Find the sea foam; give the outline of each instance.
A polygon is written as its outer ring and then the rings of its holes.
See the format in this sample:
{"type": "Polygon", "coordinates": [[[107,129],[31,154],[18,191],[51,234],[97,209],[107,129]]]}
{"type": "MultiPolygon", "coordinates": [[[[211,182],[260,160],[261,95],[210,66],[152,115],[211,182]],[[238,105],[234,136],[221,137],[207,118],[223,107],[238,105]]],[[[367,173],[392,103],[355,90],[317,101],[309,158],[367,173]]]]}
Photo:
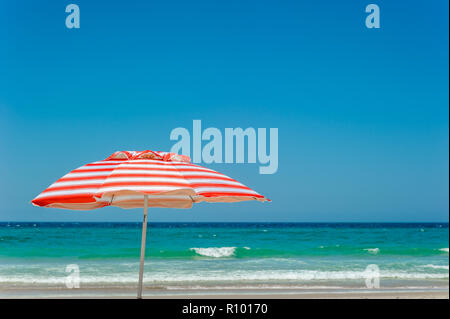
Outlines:
{"type": "Polygon", "coordinates": [[[379,253],[380,249],[378,248],[366,248],[368,249],[363,249],[366,251],[372,254],[376,254],[375,255],[379,253]]]}
{"type": "MultiPolygon", "coordinates": [[[[186,284],[195,283],[212,284],[223,283],[233,284],[256,283],[278,283],[313,282],[317,280],[325,281],[344,280],[363,280],[367,278],[367,272],[362,270],[336,271],[319,271],[315,270],[279,271],[270,270],[248,271],[205,271],[193,273],[179,272],[170,273],[160,272],[145,273],[144,282],[150,284],[154,284],[163,286],[169,284],[186,284]]],[[[94,275],[85,275],[80,277],[81,284],[100,284],[101,286],[126,285],[134,285],[137,279],[137,273],[126,273],[119,275],[115,274],[110,276],[102,274],[94,275]]],[[[54,277],[42,274],[43,275],[28,275],[0,276],[0,284],[20,284],[33,285],[37,284],[58,285],[62,285],[67,281],[65,276],[54,277]]],[[[380,278],[387,279],[449,279],[449,273],[433,273],[435,274],[416,272],[412,273],[401,271],[380,271],[380,278]]]]}
{"type": "Polygon", "coordinates": [[[422,266],[425,268],[440,269],[444,269],[449,270],[449,266],[447,265],[438,265],[429,264],[422,266]]]}
{"type": "MultiPolygon", "coordinates": [[[[190,248],[191,251],[195,251],[195,253],[202,256],[218,258],[225,257],[229,257],[234,256],[237,247],[209,247],[207,248],[190,248]]],[[[247,247],[243,247],[243,248],[248,250],[251,248],[247,247]]]]}

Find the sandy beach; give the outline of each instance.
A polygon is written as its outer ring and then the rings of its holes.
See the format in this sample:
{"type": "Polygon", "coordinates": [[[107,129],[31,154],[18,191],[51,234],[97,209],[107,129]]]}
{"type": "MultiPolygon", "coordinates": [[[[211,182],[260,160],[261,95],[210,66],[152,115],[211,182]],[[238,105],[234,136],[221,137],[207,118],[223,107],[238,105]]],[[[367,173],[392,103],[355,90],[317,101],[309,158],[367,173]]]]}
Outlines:
{"type": "MultiPolygon", "coordinates": [[[[147,299],[449,299],[449,289],[448,288],[414,289],[267,289],[263,290],[255,289],[226,289],[190,290],[186,289],[173,291],[169,291],[164,289],[148,289],[144,290],[144,298],[147,299]]],[[[136,289],[132,289],[128,288],[124,289],[113,288],[105,289],[86,288],[74,289],[66,289],[50,288],[46,289],[12,288],[0,288],[0,298],[49,298],[76,299],[80,298],[99,299],[116,299],[120,298],[131,299],[136,298],[136,289]]]]}

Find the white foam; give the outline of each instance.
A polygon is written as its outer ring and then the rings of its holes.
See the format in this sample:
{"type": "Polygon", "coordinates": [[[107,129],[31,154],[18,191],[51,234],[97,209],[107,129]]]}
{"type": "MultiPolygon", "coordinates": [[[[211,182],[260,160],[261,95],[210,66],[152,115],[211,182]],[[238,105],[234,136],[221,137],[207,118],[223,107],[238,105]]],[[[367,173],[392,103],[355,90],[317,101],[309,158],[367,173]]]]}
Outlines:
{"type": "MultiPolygon", "coordinates": [[[[357,280],[365,280],[367,277],[367,272],[363,270],[335,271],[301,270],[293,271],[266,270],[252,271],[239,270],[229,271],[206,271],[196,273],[184,272],[172,273],[162,272],[144,273],[144,282],[150,284],[164,285],[169,284],[190,284],[194,283],[213,284],[219,282],[233,284],[248,284],[261,282],[264,283],[275,282],[279,284],[286,282],[292,283],[310,281],[357,280]]],[[[0,276],[0,283],[19,284],[41,284],[60,285],[64,286],[67,276],[27,275],[14,275],[10,276],[0,276]]],[[[123,273],[125,274],[103,275],[80,275],[80,284],[98,284],[107,285],[122,284],[120,285],[129,284],[134,285],[137,280],[137,273],[123,273]]],[[[401,279],[449,279],[449,273],[429,274],[431,273],[396,271],[380,271],[380,278],[401,279]]]]}
{"type": "Polygon", "coordinates": [[[380,251],[380,249],[378,248],[366,248],[368,249],[363,249],[366,251],[372,254],[376,254],[375,255],[379,253],[380,251]]]}
{"type": "Polygon", "coordinates": [[[444,252],[449,253],[449,248],[442,248],[440,249],[439,250],[439,251],[443,251],[444,252]]]}
{"type": "Polygon", "coordinates": [[[209,257],[213,257],[217,258],[224,257],[229,257],[234,255],[236,248],[237,247],[209,247],[207,248],[190,248],[191,251],[195,251],[198,255],[209,257]]]}
{"type": "Polygon", "coordinates": [[[442,269],[444,269],[449,270],[449,266],[447,265],[448,266],[442,265],[438,265],[429,264],[422,266],[425,268],[442,269]]]}

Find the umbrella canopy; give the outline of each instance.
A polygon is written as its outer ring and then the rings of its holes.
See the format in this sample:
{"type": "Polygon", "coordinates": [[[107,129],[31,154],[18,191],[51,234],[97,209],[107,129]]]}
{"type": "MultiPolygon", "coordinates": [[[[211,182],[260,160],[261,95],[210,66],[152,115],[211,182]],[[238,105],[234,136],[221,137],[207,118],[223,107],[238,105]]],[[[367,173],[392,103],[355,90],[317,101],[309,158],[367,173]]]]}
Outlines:
{"type": "Polygon", "coordinates": [[[88,210],[112,205],[124,208],[134,208],[143,207],[143,194],[149,194],[149,207],[190,208],[195,203],[204,201],[209,202],[233,202],[251,200],[266,201],[265,197],[224,174],[191,163],[189,157],[172,153],[148,151],[141,152],[131,151],[117,151],[104,160],[88,164],[74,170],[64,176],[51,185],[34,199],[32,201],[33,205],[40,206],[80,210],[88,210]]]}
{"type": "Polygon", "coordinates": [[[124,208],[144,208],[144,215],[142,235],[138,298],[142,297],[142,287],[148,207],[189,208],[195,203],[202,202],[233,202],[253,200],[262,201],[268,201],[268,199],[233,179],[225,175],[198,165],[192,164],[189,157],[173,153],[145,150],[147,151],[117,151],[104,160],[87,164],[68,173],[47,188],[32,201],[33,205],[47,207],[78,210],[87,210],[99,208],[106,206],[116,206],[124,208]]]}

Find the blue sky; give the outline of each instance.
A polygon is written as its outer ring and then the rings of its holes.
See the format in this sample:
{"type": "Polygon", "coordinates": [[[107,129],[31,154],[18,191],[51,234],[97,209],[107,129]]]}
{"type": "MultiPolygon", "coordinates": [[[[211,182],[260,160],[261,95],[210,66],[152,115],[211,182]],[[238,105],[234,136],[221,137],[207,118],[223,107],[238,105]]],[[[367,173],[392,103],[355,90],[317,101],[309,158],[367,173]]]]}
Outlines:
{"type": "Polygon", "coordinates": [[[180,126],[192,130],[192,120],[201,119],[203,127],[217,127],[223,131],[226,127],[279,128],[279,169],[275,175],[260,175],[256,164],[219,164],[207,165],[240,181],[272,199],[273,203],[200,204],[190,210],[151,209],[150,221],[447,221],[449,216],[448,1],[126,1],[10,1],[0,0],[0,145],[2,152],[0,159],[0,221],[140,221],[143,212],[109,207],[87,212],[68,211],[33,207],[29,201],[65,173],[88,162],[104,159],[116,150],[168,150],[175,143],[168,138],[172,129],[180,126]],[[78,3],[81,13],[81,29],[65,28],[65,5],[78,3]],[[381,29],[365,28],[365,5],[377,3],[381,11],[381,29]]]}

